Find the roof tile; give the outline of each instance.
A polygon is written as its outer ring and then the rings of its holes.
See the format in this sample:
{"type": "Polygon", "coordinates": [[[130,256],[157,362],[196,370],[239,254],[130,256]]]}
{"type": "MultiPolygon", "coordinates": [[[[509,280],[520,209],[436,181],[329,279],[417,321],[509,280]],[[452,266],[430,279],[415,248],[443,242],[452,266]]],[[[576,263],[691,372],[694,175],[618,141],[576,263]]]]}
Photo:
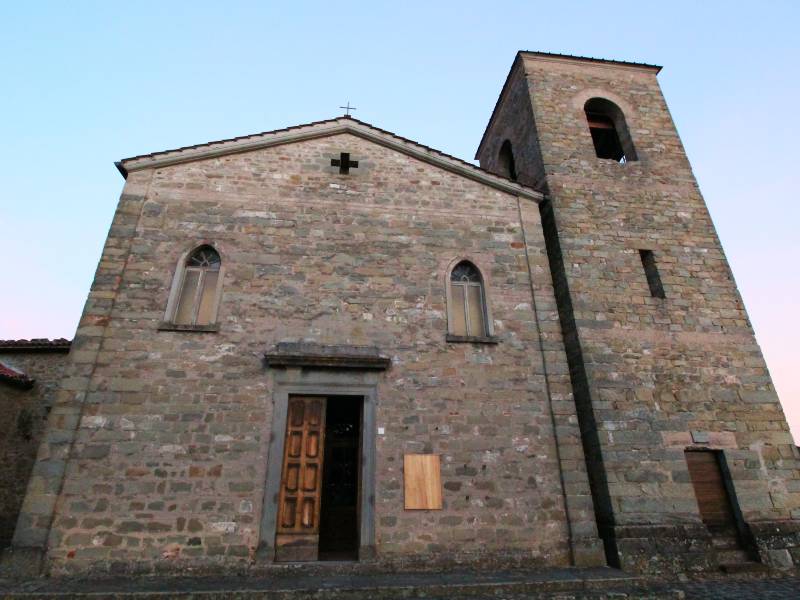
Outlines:
{"type": "Polygon", "coordinates": [[[43,338],[34,338],[29,340],[25,339],[9,340],[0,340],[0,353],[29,352],[68,352],[72,341],[64,338],[51,339],[43,338]]]}
{"type": "Polygon", "coordinates": [[[34,380],[29,377],[24,373],[10,366],[0,362],[0,381],[3,381],[17,387],[25,389],[29,389],[34,385],[34,380]]]}
{"type": "Polygon", "coordinates": [[[330,119],[312,122],[274,130],[199,144],[134,156],[123,159],[115,163],[118,169],[125,178],[128,172],[125,163],[150,158],[155,158],[170,154],[177,153],[229,143],[271,135],[279,134],[294,130],[329,124],[345,119],[369,129],[394,138],[406,144],[412,145],[451,161],[461,164],[478,173],[486,174],[499,179],[508,181],[516,185],[522,185],[516,181],[504,176],[487,170],[477,165],[418,142],[347,115],[330,119]]]}

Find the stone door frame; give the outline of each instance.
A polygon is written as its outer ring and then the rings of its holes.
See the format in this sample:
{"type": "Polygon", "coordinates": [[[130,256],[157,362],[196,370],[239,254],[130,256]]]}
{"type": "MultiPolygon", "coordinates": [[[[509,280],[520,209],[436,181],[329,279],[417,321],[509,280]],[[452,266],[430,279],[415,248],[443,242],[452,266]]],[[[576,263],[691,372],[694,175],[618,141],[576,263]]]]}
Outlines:
{"type": "Polygon", "coordinates": [[[273,394],[273,413],[267,459],[267,469],[260,526],[260,541],[257,556],[264,562],[275,562],[275,544],[280,486],[281,479],[289,395],[318,396],[344,396],[359,397],[363,399],[361,443],[361,491],[359,501],[359,544],[358,561],[375,557],[375,494],[376,438],[375,416],[377,399],[377,374],[368,372],[339,371],[335,370],[287,368],[275,371],[273,394]]]}

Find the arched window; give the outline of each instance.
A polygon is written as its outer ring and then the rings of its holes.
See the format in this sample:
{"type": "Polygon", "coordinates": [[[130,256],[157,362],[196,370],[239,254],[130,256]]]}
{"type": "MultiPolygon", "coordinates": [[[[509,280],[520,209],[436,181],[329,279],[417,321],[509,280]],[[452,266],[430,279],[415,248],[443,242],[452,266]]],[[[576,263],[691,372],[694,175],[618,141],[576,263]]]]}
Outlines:
{"type": "Polygon", "coordinates": [[[623,113],[617,105],[610,101],[602,98],[592,98],[585,103],[584,108],[597,158],[610,159],[623,163],[638,160],[627,127],[623,113]]]}
{"type": "Polygon", "coordinates": [[[485,299],[483,281],[480,273],[474,265],[467,261],[462,261],[455,266],[451,272],[450,277],[449,333],[456,336],[483,337],[488,336],[485,299]]]}
{"type": "Polygon", "coordinates": [[[174,308],[172,321],[177,325],[209,325],[214,323],[216,319],[218,291],[220,280],[221,259],[217,251],[209,245],[203,245],[191,252],[183,265],[182,273],[178,274],[180,286],[174,308]]]}
{"type": "Polygon", "coordinates": [[[511,144],[509,140],[505,140],[502,145],[499,152],[499,163],[502,174],[515,181],[517,180],[517,175],[513,153],[511,144]]]}

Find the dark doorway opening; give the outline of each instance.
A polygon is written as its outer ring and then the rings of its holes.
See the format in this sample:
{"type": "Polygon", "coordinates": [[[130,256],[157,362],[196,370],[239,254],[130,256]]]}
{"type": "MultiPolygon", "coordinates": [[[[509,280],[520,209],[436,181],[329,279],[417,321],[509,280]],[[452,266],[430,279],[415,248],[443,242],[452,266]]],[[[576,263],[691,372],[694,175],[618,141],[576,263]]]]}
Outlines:
{"type": "Polygon", "coordinates": [[[324,450],[324,462],[321,503],[319,545],[319,560],[357,560],[359,544],[359,511],[361,456],[362,399],[355,397],[328,397],[327,402],[324,450]]]}

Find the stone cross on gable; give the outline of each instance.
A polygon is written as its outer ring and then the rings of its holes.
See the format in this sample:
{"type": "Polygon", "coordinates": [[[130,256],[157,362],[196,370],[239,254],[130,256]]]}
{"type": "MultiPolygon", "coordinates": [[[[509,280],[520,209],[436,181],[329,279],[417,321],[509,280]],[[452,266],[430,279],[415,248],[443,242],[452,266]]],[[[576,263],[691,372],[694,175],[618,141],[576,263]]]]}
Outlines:
{"type": "Polygon", "coordinates": [[[357,110],[357,108],[356,107],[352,107],[349,105],[349,101],[347,101],[346,106],[340,106],[339,108],[345,109],[346,111],[345,117],[346,116],[350,116],[350,111],[353,110],[357,110]]]}
{"type": "Polygon", "coordinates": [[[350,161],[350,153],[340,153],[340,159],[331,159],[331,166],[339,166],[339,174],[349,174],[349,168],[358,168],[358,161],[350,161]]]}

